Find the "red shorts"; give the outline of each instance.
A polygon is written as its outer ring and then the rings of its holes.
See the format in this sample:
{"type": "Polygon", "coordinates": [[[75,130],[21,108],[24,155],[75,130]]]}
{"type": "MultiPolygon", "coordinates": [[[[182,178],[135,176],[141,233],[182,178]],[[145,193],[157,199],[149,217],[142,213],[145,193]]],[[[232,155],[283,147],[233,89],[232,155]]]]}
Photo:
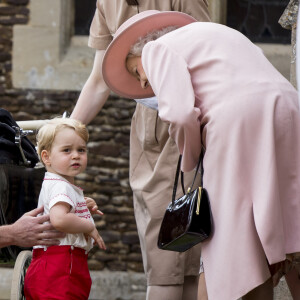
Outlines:
{"type": "Polygon", "coordinates": [[[64,300],[71,300],[76,299],[81,300],[88,299],[91,287],[91,278],[88,268],[87,259],[88,255],[84,249],[71,246],[50,246],[45,252],[43,248],[33,250],[33,259],[26,273],[24,287],[25,296],[27,300],[59,299],[64,300]]]}

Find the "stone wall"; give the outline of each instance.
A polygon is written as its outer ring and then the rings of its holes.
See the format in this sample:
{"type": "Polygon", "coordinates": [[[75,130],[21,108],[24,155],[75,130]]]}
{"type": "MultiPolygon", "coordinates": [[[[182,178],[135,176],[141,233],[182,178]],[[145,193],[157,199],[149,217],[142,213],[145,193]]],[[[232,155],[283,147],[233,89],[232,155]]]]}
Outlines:
{"type": "MultiPolygon", "coordinates": [[[[96,246],[92,251],[89,258],[90,270],[132,271],[143,272],[141,254],[133,211],[132,196],[128,178],[129,166],[129,144],[130,122],[135,106],[134,102],[112,96],[104,107],[101,112],[88,127],[90,133],[89,152],[89,165],[85,173],[78,177],[77,184],[85,189],[85,195],[95,199],[104,216],[95,218],[95,222],[107,246],[107,251],[101,251],[96,246]]],[[[6,109],[11,112],[16,121],[42,119],[48,119],[61,114],[65,111],[71,113],[78,97],[78,91],[53,91],[17,89],[12,86],[12,62],[13,24],[27,24],[30,17],[29,0],[0,0],[0,107],[6,109]]],[[[31,136],[32,142],[35,136],[31,136]]]]}

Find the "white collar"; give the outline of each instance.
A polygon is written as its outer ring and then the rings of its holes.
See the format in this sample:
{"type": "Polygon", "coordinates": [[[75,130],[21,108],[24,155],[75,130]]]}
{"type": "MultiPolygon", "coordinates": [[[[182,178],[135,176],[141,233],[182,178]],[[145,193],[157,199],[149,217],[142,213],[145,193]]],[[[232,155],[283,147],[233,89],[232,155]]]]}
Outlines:
{"type": "Polygon", "coordinates": [[[54,180],[63,181],[69,184],[76,190],[82,193],[83,191],[83,189],[82,188],[71,183],[66,179],[63,177],[57,174],[50,172],[46,171],[48,172],[45,173],[44,180],[54,180]]]}

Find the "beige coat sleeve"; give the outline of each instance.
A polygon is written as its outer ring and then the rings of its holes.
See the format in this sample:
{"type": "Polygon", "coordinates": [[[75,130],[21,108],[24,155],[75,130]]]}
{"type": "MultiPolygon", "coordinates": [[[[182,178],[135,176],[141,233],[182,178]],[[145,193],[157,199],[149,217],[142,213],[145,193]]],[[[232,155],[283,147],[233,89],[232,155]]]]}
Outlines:
{"type": "Polygon", "coordinates": [[[88,42],[88,46],[99,50],[105,50],[108,46],[112,40],[113,38],[108,28],[104,13],[103,8],[99,0],[97,0],[96,9],[95,14],[90,27],[90,33],[88,42]]]}

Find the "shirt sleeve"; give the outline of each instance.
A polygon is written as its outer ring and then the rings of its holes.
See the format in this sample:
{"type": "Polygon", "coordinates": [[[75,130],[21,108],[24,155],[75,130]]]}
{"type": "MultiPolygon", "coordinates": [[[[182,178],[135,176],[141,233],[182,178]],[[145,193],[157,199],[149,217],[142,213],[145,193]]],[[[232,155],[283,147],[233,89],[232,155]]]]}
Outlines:
{"type": "Polygon", "coordinates": [[[170,123],[169,132],[170,136],[174,139],[182,156],[182,163],[181,167],[184,172],[192,171],[197,164],[201,148],[201,144],[200,123],[199,118],[201,113],[199,108],[195,106],[195,96],[190,73],[186,62],[183,57],[176,53],[166,45],[161,42],[156,41],[147,43],[144,48],[142,54],[142,62],[145,72],[153,90],[158,99],[158,103],[159,115],[162,120],[170,123]]]}
{"type": "Polygon", "coordinates": [[[52,188],[50,192],[50,196],[49,207],[50,210],[56,203],[61,202],[67,203],[72,207],[71,211],[74,211],[76,206],[76,200],[74,196],[73,198],[73,192],[71,187],[67,183],[63,182],[57,182],[52,188]]]}
{"type": "Polygon", "coordinates": [[[96,6],[96,10],[90,28],[90,33],[88,42],[88,46],[92,48],[94,48],[98,50],[105,50],[108,46],[112,40],[113,38],[111,34],[107,25],[106,20],[103,9],[101,6],[100,1],[98,0],[96,6]]]}
{"type": "Polygon", "coordinates": [[[196,19],[197,20],[203,22],[209,22],[210,20],[208,8],[208,4],[207,0],[173,0],[173,10],[176,11],[182,12],[190,15],[196,19]]]}

